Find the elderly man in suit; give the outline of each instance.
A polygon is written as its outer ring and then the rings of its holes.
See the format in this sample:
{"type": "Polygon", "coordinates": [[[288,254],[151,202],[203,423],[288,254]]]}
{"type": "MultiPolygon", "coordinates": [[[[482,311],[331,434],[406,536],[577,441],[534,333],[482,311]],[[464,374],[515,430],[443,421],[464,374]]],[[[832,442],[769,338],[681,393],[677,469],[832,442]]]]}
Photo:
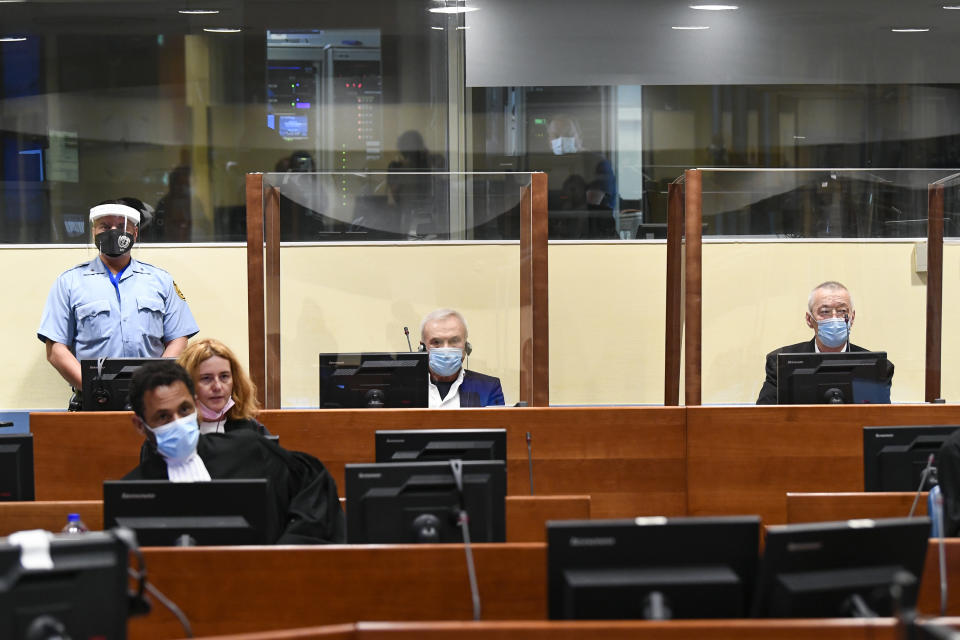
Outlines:
{"type": "Polygon", "coordinates": [[[421,324],[421,350],[426,350],[429,358],[429,408],[485,407],[505,404],[500,379],[463,368],[463,359],[473,350],[467,339],[467,324],[462,315],[453,309],[438,309],[426,315],[421,324]]]}
{"type": "MultiPolygon", "coordinates": [[[[815,332],[812,340],[782,347],[771,352],[766,357],[766,376],[756,404],[777,404],[777,356],[781,353],[807,353],[857,351],[869,351],[849,342],[849,334],[855,318],[855,310],[849,290],[841,283],[834,281],[827,281],[814,288],[808,297],[808,307],[805,317],[806,325],[815,332]]],[[[892,381],[894,366],[888,361],[887,382],[892,381]]]]}

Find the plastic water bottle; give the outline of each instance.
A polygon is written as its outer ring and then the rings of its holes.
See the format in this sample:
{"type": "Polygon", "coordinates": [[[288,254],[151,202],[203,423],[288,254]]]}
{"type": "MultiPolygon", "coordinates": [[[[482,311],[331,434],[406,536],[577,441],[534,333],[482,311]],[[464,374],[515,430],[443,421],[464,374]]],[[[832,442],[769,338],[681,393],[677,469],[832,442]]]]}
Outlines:
{"type": "Polygon", "coordinates": [[[67,522],[61,531],[66,534],[81,534],[87,532],[89,529],[80,518],[79,514],[75,513],[68,514],[67,522]]]}
{"type": "Polygon", "coordinates": [[[941,492],[938,485],[934,485],[929,491],[928,496],[928,514],[931,519],[931,532],[930,537],[936,538],[940,538],[940,529],[939,527],[942,516],[941,512],[942,508],[941,492]]]}

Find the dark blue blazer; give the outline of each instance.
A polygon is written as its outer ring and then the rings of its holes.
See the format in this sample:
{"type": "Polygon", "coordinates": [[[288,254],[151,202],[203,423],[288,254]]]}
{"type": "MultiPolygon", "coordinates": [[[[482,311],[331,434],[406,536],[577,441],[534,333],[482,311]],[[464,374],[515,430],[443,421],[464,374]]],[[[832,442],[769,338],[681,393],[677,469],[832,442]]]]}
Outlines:
{"type": "Polygon", "coordinates": [[[499,378],[494,377],[468,370],[465,370],[463,380],[459,388],[460,402],[460,407],[481,407],[505,404],[502,388],[499,378]]]}

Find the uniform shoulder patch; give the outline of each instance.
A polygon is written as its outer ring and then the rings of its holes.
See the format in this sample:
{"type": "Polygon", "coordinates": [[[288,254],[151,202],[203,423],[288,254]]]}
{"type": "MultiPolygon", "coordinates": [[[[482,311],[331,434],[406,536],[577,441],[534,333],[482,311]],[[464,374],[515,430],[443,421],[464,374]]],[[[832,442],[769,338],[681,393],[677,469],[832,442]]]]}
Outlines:
{"type": "Polygon", "coordinates": [[[184,295],[174,280],[173,285],[175,290],[177,294],[181,299],[185,301],[186,299],[184,295]]]}

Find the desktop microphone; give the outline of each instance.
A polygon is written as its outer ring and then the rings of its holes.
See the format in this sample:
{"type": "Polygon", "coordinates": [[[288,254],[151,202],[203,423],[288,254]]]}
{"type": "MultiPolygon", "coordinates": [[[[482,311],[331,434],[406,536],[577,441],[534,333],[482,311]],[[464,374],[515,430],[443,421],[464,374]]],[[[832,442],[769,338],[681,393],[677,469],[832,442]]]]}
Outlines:
{"type": "Polygon", "coordinates": [[[481,603],[469,533],[469,518],[463,492],[463,482],[462,459],[450,459],[449,462],[455,485],[455,489],[458,497],[457,522],[462,531],[472,603],[473,607],[473,620],[479,621],[481,617],[481,603]]]}
{"type": "Polygon", "coordinates": [[[409,330],[407,326],[404,326],[403,329],[405,335],[408,343],[408,348],[411,353],[412,351],[412,345],[410,339],[410,334],[409,330]]]}
{"type": "MultiPolygon", "coordinates": [[[[927,463],[921,474],[920,482],[911,507],[907,517],[912,519],[921,494],[926,484],[928,477],[932,470],[934,470],[933,464],[935,456],[931,453],[928,458],[927,463]]],[[[929,516],[933,517],[932,512],[929,516]]]]}
{"type": "Polygon", "coordinates": [[[533,477],[532,454],[532,441],[531,432],[527,431],[526,434],[526,439],[528,458],[529,485],[530,495],[534,495],[533,486],[533,477]]]}

